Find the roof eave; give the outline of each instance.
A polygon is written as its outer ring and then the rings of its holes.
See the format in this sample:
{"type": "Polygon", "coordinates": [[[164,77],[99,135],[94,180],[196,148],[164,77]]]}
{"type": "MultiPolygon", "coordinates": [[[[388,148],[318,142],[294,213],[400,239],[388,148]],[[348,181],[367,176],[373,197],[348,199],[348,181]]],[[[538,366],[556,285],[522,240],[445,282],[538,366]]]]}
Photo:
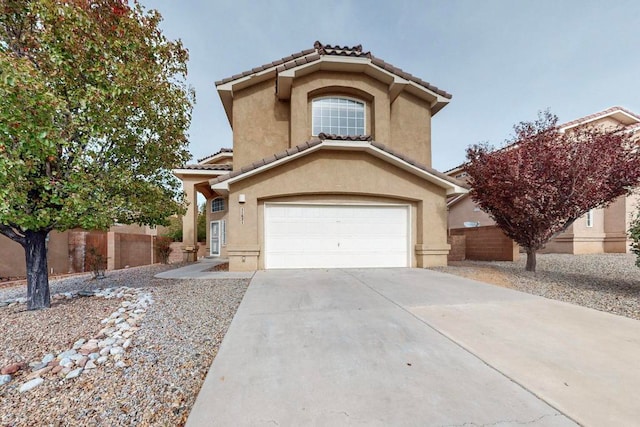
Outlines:
{"type": "Polygon", "coordinates": [[[195,169],[178,168],[171,171],[175,176],[179,178],[183,178],[187,176],[207,176],[205,175],[212,176],[210,175],[221,176],[230,172],[227,170],[217,170],[195,169]]]}
{"type": "Polygon", "coordinates": [[[466,194],[469,190],[439,177],[389,153],[374,146],[368,142],[364,141],[344,141],[324,140],[323,142],[305,150],[277,160],[228,179],[224,181],[212,184],[211,188],[216,191],[221,190],[229,191],[229,185],[249,177],[255,175],[316,151],[323,149],[358,151],[365,151],[406,171],[421,177],[427,181],[441,188],[445,189],[447,195],[466,194]]]}

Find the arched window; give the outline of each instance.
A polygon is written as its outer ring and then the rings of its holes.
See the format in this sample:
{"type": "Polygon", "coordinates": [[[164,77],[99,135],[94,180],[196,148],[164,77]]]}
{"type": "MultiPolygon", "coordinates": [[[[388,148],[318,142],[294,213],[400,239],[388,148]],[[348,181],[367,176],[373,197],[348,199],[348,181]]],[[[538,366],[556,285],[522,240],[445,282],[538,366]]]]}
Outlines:
{"type": "Polygon", "coordinates": [[[211,212],[217,212],[224,211],[225,208],[224,203],[224,198],[218,197],[220,198],[213,199],[211,203],[211,212]]]}
{"type": "Polygon", "coordinates": [[[324,97],[312,100],[312,113],[313,121],[312,125],[313,135],[317,135],[321,133],[331,134],[343,136],[350,136],[365,135],[365,103],[348,98],[336,97],[324,97]]]}

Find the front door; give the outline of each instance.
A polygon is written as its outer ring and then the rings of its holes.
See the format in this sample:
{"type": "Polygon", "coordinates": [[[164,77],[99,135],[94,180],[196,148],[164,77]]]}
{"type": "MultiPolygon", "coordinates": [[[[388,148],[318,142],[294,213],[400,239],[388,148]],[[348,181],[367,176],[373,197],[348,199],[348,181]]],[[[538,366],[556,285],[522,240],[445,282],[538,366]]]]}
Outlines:
{"type": "Polygon", "coordinates": [[[210,224],[210,256],[220,256],[220,242],[221,244],[220,235],[220,227],[221,221],[212,221],[210,224]]]}

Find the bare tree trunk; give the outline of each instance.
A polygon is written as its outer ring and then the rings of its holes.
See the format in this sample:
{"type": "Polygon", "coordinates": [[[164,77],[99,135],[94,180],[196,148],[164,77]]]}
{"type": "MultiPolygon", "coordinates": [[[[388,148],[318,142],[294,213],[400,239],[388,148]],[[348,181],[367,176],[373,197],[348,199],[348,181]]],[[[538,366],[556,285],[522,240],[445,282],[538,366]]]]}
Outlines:
{"type": "Polygon", "coordinates": [[[49,233],[46,229],[39,231],[25,231],[25,245],[24,245],[26,261],[27,283],[27,310],[36,310],[50,307],[50,293],[48,279],[48,270],[46,240],[49,233]]]}
{"type": "Polygon", "coordinates": [[[535,272],[536,268],[536,250],[527,248],[526,250],[527,256],[526,267],[526,271],[530,271],[535,272]]]}

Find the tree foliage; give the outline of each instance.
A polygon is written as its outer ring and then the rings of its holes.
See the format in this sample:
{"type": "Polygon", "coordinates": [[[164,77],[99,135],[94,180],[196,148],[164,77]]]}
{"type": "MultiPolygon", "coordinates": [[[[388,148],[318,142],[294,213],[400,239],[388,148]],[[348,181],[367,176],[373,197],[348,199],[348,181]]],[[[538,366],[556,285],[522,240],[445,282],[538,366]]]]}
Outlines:
{"type": "Polygon", "coordinates": [[[640,207],[634,218],[631,222],[629,231],[629,235],[632,241],[631,247],[631,251],[637,256],[636,263],[637,266],[640,267],[640,207]]]}
{"type": "Polygon", "coordinates": [[[605,207],[617,197],[628,194],[640,183],[640,157],[638,153],[638,145],[633,142],[629,134],[620,129],[607,129],[591,126],[580,126],[561,133],[557,127],[557,117],[548,112],[540,113],[535,122],[522,122],[514,127],[515,134],[503,149],[495,150],[486,144],[472,146],[467,151],[468,163],[465,167],[472,189],[470,193],[473,200],[490,215],[507,236],[527,250],[527,270],[535,270],[535,253],[553,237],[563,231],[577,219],[592,209],[605,207]]]}
{"type": "MultiPolygon", "coordinates": [[[[169,224],[163,236],[169,237],[174,242],[183,242],[183,217],[179,216],[174,216],[169,219],[169,224]]],[[[206,240],[207,223],[206,220],[206,202],[199,207],[197,223],[197,233],[198,243],[206,240]]]]}
{"type": "Polygon", "coordinates": [[[190,123],[194,94],[186,83],[188,53],[179,41],[168,41],[159,30],[160,13],[146,10],[139,4],[120,0],[0,0],[0,231],[25,247],[28,275],[29,309],[49,306],[46,257],[41,244],[49,231],[81,227],[88,229],[104,229],[115,223],[165,224],[168,216],[183,210],[183,199],[177,182],[169,170],[188,160],[186,131],[190,123]]]}

